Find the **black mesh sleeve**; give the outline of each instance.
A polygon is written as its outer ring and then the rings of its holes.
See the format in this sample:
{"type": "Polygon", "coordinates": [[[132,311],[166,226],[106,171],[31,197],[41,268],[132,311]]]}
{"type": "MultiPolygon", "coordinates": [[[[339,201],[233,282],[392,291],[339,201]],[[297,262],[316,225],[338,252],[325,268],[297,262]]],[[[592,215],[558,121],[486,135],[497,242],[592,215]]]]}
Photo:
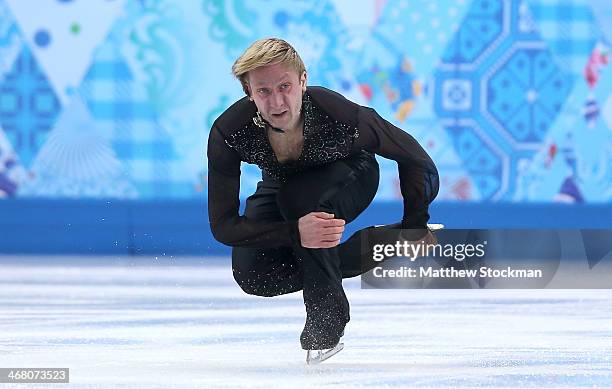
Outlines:
{"type": "Polygon", "coordinates": [[[365,107],[360,107],[358,117],[359,138],[355,141],[355,146],[375,153],[383,157],[396,161],[398,165],[401,191],[404,201],[404,210],[402,222],[402,228],[425,228],[429,217],[428,206],[437,195],[439,187],[439,175],[434,163],[427,153],[411,135],[382,118],[375,110],[365,107]]]}
{"type": "Polygon", "coordinates": [[[300,242],[297,221],[271,222],[258,222],[239,215],[240,159],[237,153],[226,144],[223,136],[219,130],[213,126],[208,139],[208,207],[210,227],[214,237],[221,243],[231,246],[262,248],[284,246],[290,246],[300,242]]]}

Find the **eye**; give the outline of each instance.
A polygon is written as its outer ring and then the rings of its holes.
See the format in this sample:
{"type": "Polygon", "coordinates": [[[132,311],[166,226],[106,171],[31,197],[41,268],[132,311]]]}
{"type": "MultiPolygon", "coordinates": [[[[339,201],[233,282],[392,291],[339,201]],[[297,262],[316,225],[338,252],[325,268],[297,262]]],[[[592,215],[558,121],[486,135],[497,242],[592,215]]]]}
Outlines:
{"type": "Polygon", "coordinates": [[[257,89],[257,93],[263,96],[267,96],[270,92],[270,90],[266,88],[259,88],[261,89],[257,89]]]}
{"type": "Polygon", "coordinates": [[[284,83],[282,84],[281,84],[280,88],[281,90],[285,90],[289,88],[290,86],[290,84],[288,83],[284,83]]]}

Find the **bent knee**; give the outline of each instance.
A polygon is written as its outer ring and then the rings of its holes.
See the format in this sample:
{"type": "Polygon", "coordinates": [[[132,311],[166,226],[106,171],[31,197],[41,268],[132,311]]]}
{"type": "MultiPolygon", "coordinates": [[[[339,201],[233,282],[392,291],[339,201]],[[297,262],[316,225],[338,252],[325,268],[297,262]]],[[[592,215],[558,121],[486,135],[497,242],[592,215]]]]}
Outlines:
{"type": "Polygon", "coordinates": [[[233,269],[233,276],[236,282],[241,289],[246,293],[250,295],[258,296],[263,297],[272,297],[278,295],[274,289],[274,288],[267,287],[265,282],[263,282],[255,277],[250,277],[235,269],[233,269]]]}

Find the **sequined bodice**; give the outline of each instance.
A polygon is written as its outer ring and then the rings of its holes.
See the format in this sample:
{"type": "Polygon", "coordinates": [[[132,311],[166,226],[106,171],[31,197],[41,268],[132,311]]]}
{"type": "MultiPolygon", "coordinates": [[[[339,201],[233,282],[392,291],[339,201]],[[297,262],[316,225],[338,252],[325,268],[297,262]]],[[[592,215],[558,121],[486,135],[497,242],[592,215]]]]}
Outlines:
{"type": "Polygon", "coordinates": [[[294,174],[312,167],[328,163],[345,158],[350,154],[354,141],[359,135],[357,128],[332,119],[305,94],[303,99],[302,108],[304,115],[304,141],[301,156],[296,160],[279,163],[268,139],[265,128],[258,127],[253,121],[249,121],[246,125],[230,135],[225,141],[232,148],[237,151],[243,161],[257,165],[268,175],[282,181],[294,174]]]}

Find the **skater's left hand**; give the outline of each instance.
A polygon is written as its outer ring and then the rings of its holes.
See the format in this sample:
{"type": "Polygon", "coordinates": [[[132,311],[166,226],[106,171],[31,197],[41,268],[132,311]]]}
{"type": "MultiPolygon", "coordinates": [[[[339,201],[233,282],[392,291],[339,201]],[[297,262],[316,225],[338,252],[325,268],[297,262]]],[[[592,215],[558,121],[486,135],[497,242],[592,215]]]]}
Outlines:
{"type": "Polygon", "coordinates": [[[344,229],[345,221],[342,219],[336,219],[334,214],[323,212],[312,212],[298,219],[298,226],[300,237],[302,247],[309,248],[330,248],[338,245],[342,236],[344,229]]]}

